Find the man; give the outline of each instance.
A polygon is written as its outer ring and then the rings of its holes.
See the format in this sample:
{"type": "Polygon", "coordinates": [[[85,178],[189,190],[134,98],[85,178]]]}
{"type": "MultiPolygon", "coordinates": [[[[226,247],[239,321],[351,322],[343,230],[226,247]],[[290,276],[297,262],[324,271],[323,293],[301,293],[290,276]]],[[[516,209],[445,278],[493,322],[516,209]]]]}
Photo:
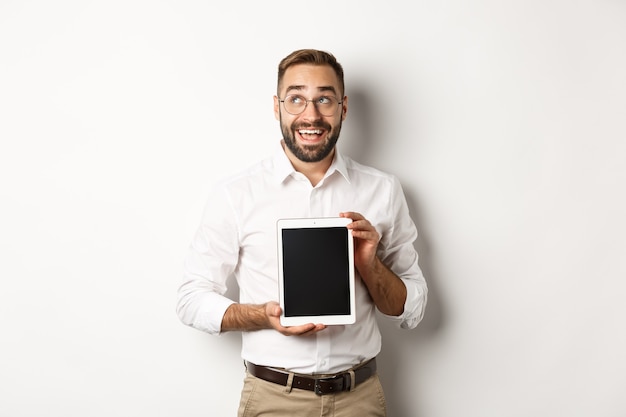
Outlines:
{"type": "Polygon", "coordinates": [[[348,108],[342,67],[330,53],[316,50],[297,50],[286,57],[279,63],[277,95],[274,99],[274,112],[283,136],[275,155],[216,185],[210,195],[201,224],[191,246],[185,266],[184,283],[179,289],[178,314],[183,323],[211,334],[232,331],[242,331],[242,351],[246,372],[238,416],[386,416],[384,395],[376,371],[375,358],[381,347],[381,337],[376,320],[375,309],[397,321],[401,328],[414,328],[423,317],[427,294],[427,286],[418,264],[417,254],[413,246],[417,233],[398,180],[393,176],[359,164],[338,152],[336,145],[348,108]],[[351,325],[325,325],[312,323],[290,327],[282,327],[279,320],[276,222],[279,218],[338,217],[352,219],[348,226],[354,238],[354,262],[356,273],[356,323],[351,325]],[[236,277],[240,290],[239,303],[224,297],[227,279],[232,274],[236,277]]]}

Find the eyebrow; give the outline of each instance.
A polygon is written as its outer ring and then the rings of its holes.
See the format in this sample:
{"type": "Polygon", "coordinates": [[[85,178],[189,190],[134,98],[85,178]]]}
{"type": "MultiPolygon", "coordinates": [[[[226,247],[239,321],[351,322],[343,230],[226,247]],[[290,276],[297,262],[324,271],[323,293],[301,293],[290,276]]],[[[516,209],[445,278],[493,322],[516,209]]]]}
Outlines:
{"type": "MultiPolygon", "coordinates": [[[[306,89],[306,86],[302,85],[291,85],[293,86],[289,86],[286,90],[286,95],[293,91],[300,92],[306,89]]],[[[332,86],[321,86],[316,89],[320,92],[331,92],[335,94],[336,94],[336,89],[332,86]]]]}

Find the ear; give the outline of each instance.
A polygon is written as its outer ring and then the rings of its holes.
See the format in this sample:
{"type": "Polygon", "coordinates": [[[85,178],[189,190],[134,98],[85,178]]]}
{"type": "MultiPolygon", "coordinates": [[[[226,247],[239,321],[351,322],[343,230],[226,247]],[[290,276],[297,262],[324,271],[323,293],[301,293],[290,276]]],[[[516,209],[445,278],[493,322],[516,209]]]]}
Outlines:
{"type": "Polygon", "coordinates": [[[280,104],[279,100],[277,96],[275,96],[273,97],[274,105],[274,112],[275,118],[276,120],[280,120],[280,104]]]}
{"type": "Polygon", "coordinates": [[[344,121],[346,119],[348,107],[348,96],[344,96],[342,100],[342,121],[344,121]]]}

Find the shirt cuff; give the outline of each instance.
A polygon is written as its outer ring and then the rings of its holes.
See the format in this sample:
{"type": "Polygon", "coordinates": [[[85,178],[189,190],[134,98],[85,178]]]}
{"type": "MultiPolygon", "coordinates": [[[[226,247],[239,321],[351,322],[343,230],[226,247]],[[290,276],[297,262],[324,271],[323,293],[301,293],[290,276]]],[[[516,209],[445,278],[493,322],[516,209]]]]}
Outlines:
{"type": "Polygon", "coordinates": [[[403,329],[412,329],[416,327],[423,317],[426,300],[425,290],[413,280],[411,280],[400,278],[405,285],[407,293],[403,313],[399,316],[392,316],[386,315],[391,321],[396,322],[399,327],[403,329]]]}
{"type": "Polygon", "coordinates": [[[193,327],[213,335],[217,335],[221,334],[221,327],[223,316],[230,305],[235,304],[234,301],[215,293],[208,293],[204,302],[204,309],[198,313],[193,323],[193,327]]]}

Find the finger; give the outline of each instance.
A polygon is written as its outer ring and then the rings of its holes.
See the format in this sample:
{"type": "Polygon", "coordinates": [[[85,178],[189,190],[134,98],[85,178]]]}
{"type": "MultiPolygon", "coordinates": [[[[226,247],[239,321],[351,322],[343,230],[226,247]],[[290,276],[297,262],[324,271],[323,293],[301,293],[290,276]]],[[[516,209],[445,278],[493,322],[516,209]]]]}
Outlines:
{"type": "Polygon", "coordinates": [[[314,327],[306,332],[298,334],[301,336],[307,336],[312,335],[316,333],[325,329],[326,327],[325,325],[319,324],[315,324],[314,327]]]}
{"type": "Polygon", "coordinates": [[[339,215],[340,217],[352,219],[354,223],[356,221],[365,219],[365,217],[361,214],[357,212],[347,211],[349,212],[341,212],[339,215]]]}
{"type": "Polygon", "coordinates": [[[347,225],[348,228],[354,230],[360,230],[371,231],[375,229],[369,221],[364,219],[364,220],[353,221],[353,222],[347,225]]]}
{"type": "Polygon", "coordinates": [[[376,230],[366,230],[352,229],[351,233],[353,237],[361,239],[378,241],[379,240],[379,236],[376,230]]]}
{"type": "Polygon", "coordinates": [[[367,221],[360,221],[358,222],[354,222],[347,226],[348,229],[351,230],[353,236],[358,238],[372,240],[378,240],[379,236],[378,232],[374,226],[367,221]]]}
{"type": "Polygon", "coordinates": [[[324,329],[326,327],[323,325],[317,325],[312,323],[308,323],[308,324],[296,326],[292,326],[283,328],[285,333],[283,334],[291,335],[304,336],[312,334],[324,329]]]}
{"type": "Polygon", "coordinates": [[[282,309],[278,303],[274,301],[269,301],[271,302],[266,303],[266,307],[265,310],[266,314],[270,319],[275,318],[279,318],[282,313],[282,309]]]}

